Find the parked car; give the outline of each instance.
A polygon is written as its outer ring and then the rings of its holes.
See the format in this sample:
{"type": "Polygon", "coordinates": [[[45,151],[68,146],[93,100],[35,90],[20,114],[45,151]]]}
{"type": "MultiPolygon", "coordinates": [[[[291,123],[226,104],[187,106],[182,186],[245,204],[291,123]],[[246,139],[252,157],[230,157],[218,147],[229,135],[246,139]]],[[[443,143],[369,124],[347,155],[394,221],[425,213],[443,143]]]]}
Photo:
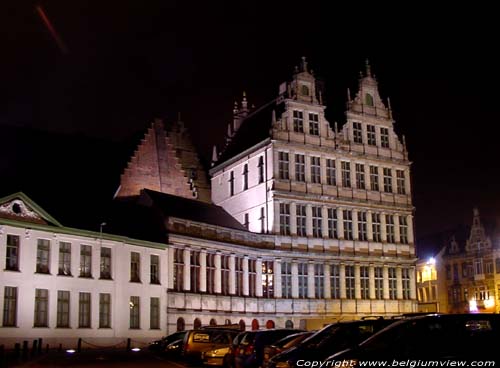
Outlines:
{"type": "Polygon", "coordinates": [[[180,340],[182,341],[186,333],[186,331],[179,331],[164,337],[158,340],[156,340],[150,343],[148,347],[150,351],[151,350],[159,352],[163,352],[166,351],[166,347],[172,343],[172,342],[180,340]]]}
{"type": "Polygon", "coordinates": [[[436,315],[438,314],[415,317],[399,321],[376,333],[370,338],[356,346],[335,354],[326,360],[332,364],[338,361],[351,361],[351,367],[355,363],[366,360],[372,361],[400,360],[417,359],[423,361],[444,359],[449,361],[456,360],[479,359],[483,361],[497,361],[500,357],[500,351],[492,347],[495,342],[500,340],[500,314],[460,314],[436,315]]]}
{"type": "Polygon", "coordinates": [[[236,368],[244,368],[259,367],[262,365],[264,353],[264,347],[277,341],[286,336],[300,332],[304,332],[303,330],[295,329],[270,329],[266,330],[247,331],[242,338],[237,348],[234,358],[236,368]]]}
{"type": "Polygon", "coordinates": [[[240,331],[233,329],[211,328],[205,328],[207,329],[189,330],[184,337],[181,355],[188,360],[193,361],[200,361],[202,356],[202,352],[215,349],[222,348],[229,346],[234,338],[240,331]]]}
{"type": "Polygon", "coordinates": [[[225,368],[234,368],[234,355],[241,340],[245,336],[245,332],[242,332],[235,336],[232,342],[228,347],[224,348],[219,348],[208,350],[202,353],[202,360],[205,365],[217,366],[221,366],[225,368]]]}
{"type": "Polygon", "coordinates": [[[380,318],[369,318],[353,321],[344,321],[335,323],[328,325],[297,345],[277,355],[270,359],[269,364],[269,368],[286,368],[297,367],[298,360],[315,361],[321,360],[335,353],[356,345],[365,340],[372,335],[398,320],[395,319],[386,319],[380,318]]]}
{"type": "Polygon", "coordinates": [[[263,364],[261,365],[265,368],[267,368],[269,360],[274,356],[295,346],[316,332],[317,331],[305,331],[307,332],[302,332],[290,335],[285,337],[270,345],[265,346],[264,349],[263,364]]]}

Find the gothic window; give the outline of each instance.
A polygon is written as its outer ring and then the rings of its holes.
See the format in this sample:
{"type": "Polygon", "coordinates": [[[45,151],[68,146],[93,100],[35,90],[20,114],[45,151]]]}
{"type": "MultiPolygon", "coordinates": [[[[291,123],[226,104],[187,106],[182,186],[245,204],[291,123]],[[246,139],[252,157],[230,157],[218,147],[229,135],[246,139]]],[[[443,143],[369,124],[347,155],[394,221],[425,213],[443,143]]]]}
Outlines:
{"type": "Polygon", "coordinates": [[[302,111],[294,110],[293,113],[293,126],[294,132],[304,133],[303,126],[303,113],[302,111]]]}
{"type": "Polygon", "coordinates": [[[355,164],[356,174],[356,187],[359,189],[365,189],[365,166],[362,164],[355,164]]]}
{"type": "Polygon", "coordinates": [[[285,152],[279,152],[278,164],[279,168],[279,178],[288,180],[289,178],[289,154],[285,152]]]}
{"type": "Polygon", "coordinates": [[[319,118],[318,114],[310,113],[309,114],[309,133],[312,135],[318,136],[319,134],[319,118]]]}
{"type": "Polygon", "coordinates": [[[289,204],[280,203],[280,234],[283,235],[290,235],[290,208],[289,204]]]}
{"type": "Polygon", "coordinates": [[[353,122],[353,135],[354,143],[362,144],[363,143],[362,136],[362,126],[360,122],[353,122]]]}
{"type": "Polygon", "coordinates": [[[296,181],[304,182],[305,180],[305,156],[301,154],[296,154],[295,157],[295,177],[296,181]]]}
{"type": "Polygon", "coordinates": [[[305,85],[301,85],[301,94],[305,96],[309,96],[309,87],[305,85]]]}

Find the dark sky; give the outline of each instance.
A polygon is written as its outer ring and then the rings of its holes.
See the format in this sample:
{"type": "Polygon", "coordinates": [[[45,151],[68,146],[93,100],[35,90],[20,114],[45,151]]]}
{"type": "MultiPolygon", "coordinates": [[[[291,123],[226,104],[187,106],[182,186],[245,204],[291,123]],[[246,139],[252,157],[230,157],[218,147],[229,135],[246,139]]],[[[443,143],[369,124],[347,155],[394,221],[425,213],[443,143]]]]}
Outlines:
{"type": "Polygon", "coordinates": [[[204,158],[208,159],[212,143],[221,143],[234,101],[245,89],[251,103],[258,105],[275,96],[280,83],[289,77],[303,54],[325,84],[328,121],[343,122],[346,89],[356,90],[358,74],[368,57],[379,82],[383,98],[390,97],[396,121],[396,132],[406,135],[413,167],[413,189],[418,237],[471,221],[473,205],[478,205],[484,216],[494,220],[500,212],[498,149],[497,138],[499,86],[498,35],[493,9],[454,5],[450,8],[405,2],[404,7],[380,7],[379,2],[341,7],[340,2],[208,1],[41,1],[15,1],[3,5],[0,14],[1,53],[0,62],[0,176],[0,197],[20,188],[43,203],[60,202],[61,196],[74,198],[75,203],[111,197],[130,152],[153,117],[174,120],[179,110],[204,158]],[[64,43],[61,48],[36,11],[37,4],[42,7],[64,43]]]}

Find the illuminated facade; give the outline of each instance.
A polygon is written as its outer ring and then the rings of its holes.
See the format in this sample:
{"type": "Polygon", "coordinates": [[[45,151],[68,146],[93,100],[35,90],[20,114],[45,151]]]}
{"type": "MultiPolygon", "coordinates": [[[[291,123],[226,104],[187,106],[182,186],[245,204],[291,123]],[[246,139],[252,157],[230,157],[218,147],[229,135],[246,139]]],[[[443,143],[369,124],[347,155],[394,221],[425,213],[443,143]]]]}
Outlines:
{"type": "Polygon", "coordinates": [[[469,236],[464,245],[460,245],[454,238],[446,248],[443,258],[442,278],[445,284],[446,306],[443,312],[457,313],[462,312],[483,312],[496,313],[500,312],[500,249],[487,234],[481,221],[478,209],[474,209],[472,225],[469,236]]]}

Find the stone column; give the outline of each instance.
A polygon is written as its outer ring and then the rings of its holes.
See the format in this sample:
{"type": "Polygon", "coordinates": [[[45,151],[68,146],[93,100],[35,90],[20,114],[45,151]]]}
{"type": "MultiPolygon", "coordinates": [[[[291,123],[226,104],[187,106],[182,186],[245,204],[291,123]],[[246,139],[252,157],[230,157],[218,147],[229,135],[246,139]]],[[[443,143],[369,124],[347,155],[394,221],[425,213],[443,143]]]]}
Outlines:
{"type": "Polygon", "coordinates": [[[297,235],[297,228],[296,209],[296,203],[292,202],[289,206],[290,206],[290,231],[292,235],[297,235]]]}
{"type": "Polygon", "coordinates": [[[353,209],[352,212],[352,223],[353,239],[355,240],[359,240],[359,235],[358,216],[358,211],[357,209],[353,209]]]}
{"type": "Polygon", "coordinates": [[[175,253],[175,248],[171,247],[169,248],[168,249],[168,288],[173,290],[174,286],[174,275],[175,269],[174,265],[175,253]]]}
{"type": "Polygon", "coordinates": [[[307,279],[308,283],[308,293],[307,297],[311,299],[315,299],[315,276],[314,262],[310,261],[308,263],[308,275],[307,279]]]}
{"type": "Polygon", "coordinates": [[[355,264],[354,267],[355,285],[355,299],[361,299],[361,291],[360,272],[360,266],[359,264],[355,264]]]}
{"type": "Polygon", "coordinates": [[[218,294],[221,293],[221,252],[217,251],[214,258],[215,274],[214,280],[215,282],[214,288],[214,292],[218,294]]]}
{"type": "Polygon", "coordinates": [[[274,272],[273,276],[274,280],[274,294],[275,298],[281,298],[282,296],[282,290],[281,269],[281,259],[275,259],[274,262],[274,272]]]}
{"type": "Polygon", "coordinates": [[[375,266],[371,265],[369,267],[369,297],[370,299],[374,299],[376,298],[375,287],[375,274],[374,267],[375,266]]]}
{"type": "Polygon", "coordinates": [[[403,298],[402,277],[402,269],[400,265],[399,264],[396,268],[396,296],[398,300],[404,299],[403,298]]]}
{"type": "Polygon", "coordinates": [[[380,212],[380,220],[381,226],[380,224],[381,230],[381,241],[385,243],[386,241],[387,243],[387,236],[386,217],[386,213],[382,212],[381,214],[380,212]]]}
{"type": "Polygon", "coordinates": [[[344,232],[343,213],[343,209],[341,208],[337,208],[337,222],[338,238],[340,239],[344,239],[344,232]]]}
{"type": "Polygon", "coordinates": [[[298,265],[296,260],[292,260],[291,266],[292,282],[292,298],[298,298],[298,265]]]}
{"type": "Polygon", "coordinates": [[[340,264],[339,270],[340,288],[340,298],[345,300],[346,296],[345,268],[345,264],[340,264]]]}
{"type": "Polygon", "coordinates": [[[184,252],[183,250],[184,271],[184,275],[183,286],[185,291],[189,291],[191,286],[191,275],[190,273],[191,269],[190,265],[191,257],[191,251],[189,247],[185,247],[184,252]]]}
{"type": "Polygon", "coordinates": [[[207,276],[206,278],[207,272],[207,253],[205,249],[200,250],[200,292],[206,292],[207,290],[207,276]]]}
{"type": "Polygon", "coordinates": [[[369,241],[373,241],[373,229],[372,224],[373,226],[372,217],[372,211],[367,211],[367,240],[369,241]]]}
{"type": "Polygon", "coordinates": [[[387,264],[386,266],[385,264],[383,267],[383,298],[386,300],[390,298],[389,289],[388,269],[388,268],[387,264]]]}
{"type": "Polygon", "coordinates": [[[256,287],[255,293],[256,297],[261,297],[263,296],[262,279],[262,258],[258,257],[256,261],[256,276],[255,289],[256,287]]]}
{"type": "Polygon", "coordinates": [[[398,214],[394,214],[393,219],[394,217],[394,231],[395,243],[397,244],[401,243],[400,231],[399,224],[399,216],[398,214]]]}
{"type": "Polygon", "coordinates": [[[312,208],[311,204],[306,204],[306,236],[311,237],[313,233],[312,228],[312,208]]]}
{"type": "Polygon", "coordinates": [[[236,292],[236,258],[234,253],[231,253],[229,257],[229,294],[233,296],[236,292]]]}
{"type": "Polygon", "coordinates": [[[412,215],[408,215],[407,217],[408,231],[408,243],[410,244],[414,244],[414,240],[413,223],[413,217],[412,215]]]}
{"type": "Polygon", "coordinates": [[[242,264],[243,276],[243,295],[248,297],[249,293],[249,260],[248,256],[244,255],[242,264]]]}

